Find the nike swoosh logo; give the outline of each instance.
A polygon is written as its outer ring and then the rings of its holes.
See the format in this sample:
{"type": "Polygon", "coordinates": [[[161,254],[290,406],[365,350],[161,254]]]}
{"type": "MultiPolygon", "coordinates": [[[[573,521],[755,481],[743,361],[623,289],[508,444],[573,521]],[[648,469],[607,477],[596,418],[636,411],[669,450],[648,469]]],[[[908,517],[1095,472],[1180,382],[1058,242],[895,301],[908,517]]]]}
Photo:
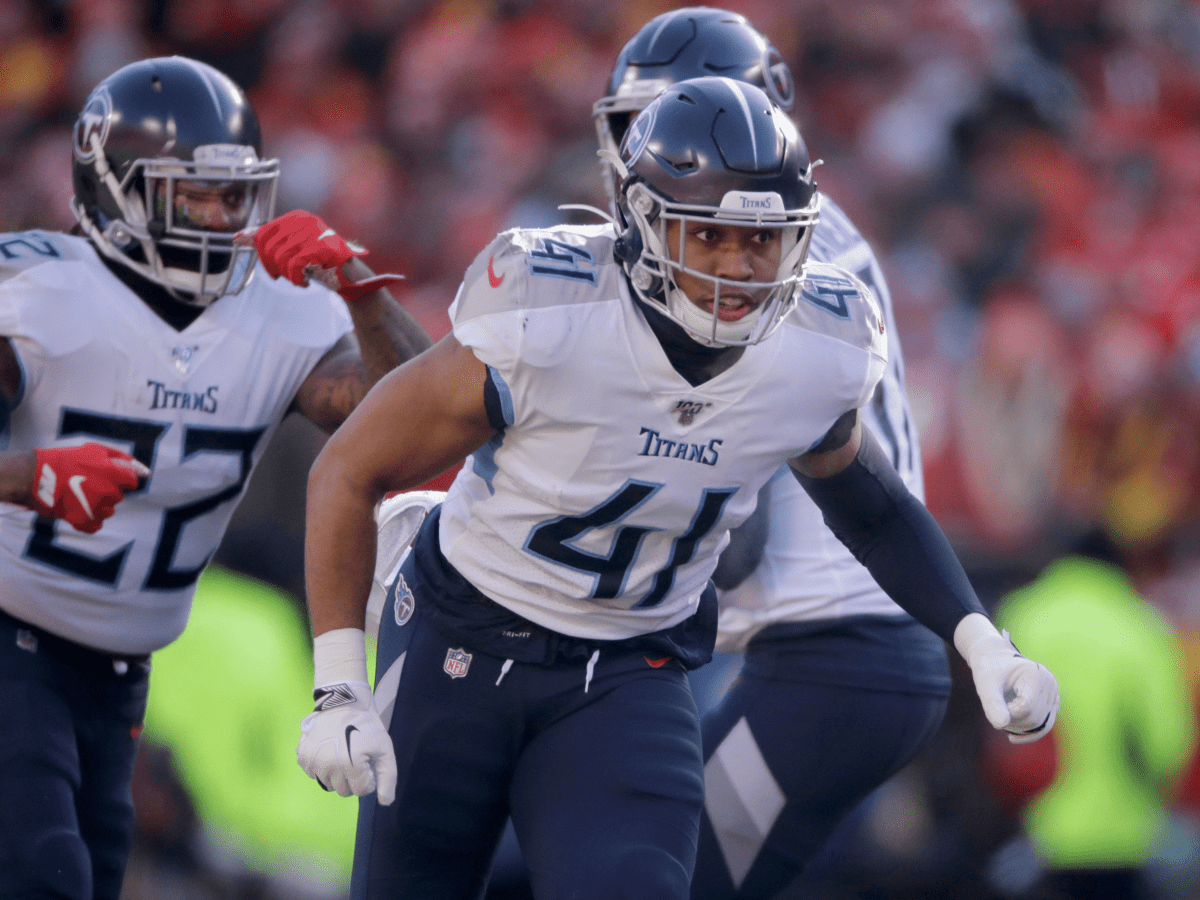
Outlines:
{"type": "Polygon", "coordinates": [[[671,660],[672,656],[668,656],[653,660],[648,657],[643,657],[649,666],[656,669],[661,667],[671,660]]]}
{"type": "Polygon", "coordinates": [[[351,733],[358,730],[356,726],[352,725],[348,725],[345,729],[345,741],[346,743],[348,756],[352,759],[351,743],[350,739],[351,733]]]}
{"type": "Polygon", "coordinates": [[[1011,732],[1020,735],[1030,735],[1035,734],[1045,729],[1050,719],[1050,713],[1048,713],[1042,723],[1037,727],[1024,731],[1019,731],[1011,732]]]}
{"type": "Polygon", "coordinates": [[[95,518],[95,517],[88,500],[81,487],[87,478],[83,475],[74,475],[69,478],[68,485],[70,489],[78,501],[89,519],[95,518]]]}
{"type": "Polygon", "coordinates": [[[336,236],[336,230],[327,227],[325,231],[320,234],[317,239],[318,241],[322,240],[327,237],[336,236]]]}
{"type": "Polygon", "coordinates": [[[489,283],[492,288],[498,288],[502,283],[505,277],[503,274],[497,277],[493,269],[493,261],[494,257],[489,257],[487,271],[489,283]]]}

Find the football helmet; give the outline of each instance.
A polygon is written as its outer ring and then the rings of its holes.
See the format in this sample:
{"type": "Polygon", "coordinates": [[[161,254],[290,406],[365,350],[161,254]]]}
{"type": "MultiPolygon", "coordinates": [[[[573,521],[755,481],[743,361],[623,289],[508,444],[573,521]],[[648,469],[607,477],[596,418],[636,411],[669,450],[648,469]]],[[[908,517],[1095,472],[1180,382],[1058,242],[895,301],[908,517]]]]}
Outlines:
{"type": "Polygon", "coordinates": [[[634,119],[621,144],[619,157],[607,157],[619,175],[614,258],[623,266],[636,295],[680,324],[698,342],[711,346],[753,345],[771,334],[793,307],[820,204],[808,151],[794,124],[759,87],[728,78],[708,77],[683,81],[664,90],[634,119]],[[685,249],[689,224],[699,220],[721,227],[736,226],[780,232],[781,260],[773,281],[747,282],[719,277],[689,266],[685,249]],[[735,322],[720,319],[721,290],[744,295],[749,291],[759,302],[752,311],[735,322]],[[679,274],[711,284],[713,295],[711,312],[700,308],[678,285],[679,274]],[[678,222],[679,246],[668,246],[668,224],[678,222]]]}
{"type": "MultiPolygon", "coordinates": [[[[666,87],[679,81],[708,76],[723,76],[753,84],[764,90],[774,103],[787,112],[794,103],[795,89],[791,71],[772,44],[740,14],[703,6],[683,8],[664,13],[648,21],[621,51],[611,74],[606,95],[594,104],[593,115],[600,147],[615,153],[632,118],[666,87]]],[[[610,199],[615,199],[615,184],[606,178],[610,199]]]]}
{"type": "Polygon", "coordinates": [[[260,159],[261,137],[257,118],[243,91],[223,73],[198,61],[176,56],[144,60],[125,66],[101,82],[89,96],[75,124],[73,140],[73,211],[84,231],[102,254],[160,285],[182,302],[205,306],[224,294],[240,291],[254,269],[255,249],[233,243],[234,235],[272,218],[279,161],[260,159]]]}

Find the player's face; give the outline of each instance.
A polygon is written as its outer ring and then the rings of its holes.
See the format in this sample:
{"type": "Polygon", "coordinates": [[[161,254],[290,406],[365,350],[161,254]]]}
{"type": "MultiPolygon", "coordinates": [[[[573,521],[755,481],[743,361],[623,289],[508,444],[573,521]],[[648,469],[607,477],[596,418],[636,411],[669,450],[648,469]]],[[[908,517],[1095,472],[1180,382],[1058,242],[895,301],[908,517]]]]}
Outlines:
{"type": "MultiPolygon", "coordinates": [[[[174,209],[173,222],[175,227],[221,232],[238,231],[246,225],[253,205],[250,191],[245,183],[235,182],[213,183],[178,180],[174,184],[174,209]]],[[[161,185],[157,200],[161,217],[166,199],[161,185]]]]}
{"type": "MultiPolygon", "coordinates": [[[[718,319],[734,323],[749,314],[767,299],[769,288],[754,288],[753,282],[774,282],[781,261],[782,237],[780,230],[722,224],[707,220],[667,220],[667,241],[671,257],[690,269],[731,282],[745,284],[745,288],[723,285],[720,291],[718,319]],[[685,228],[682,260],[680,258],[680,227],[685,228]]],[[[717,283],[677,270],[674,276],[677,285],[697,307],[711,314],[717,283]]]]}

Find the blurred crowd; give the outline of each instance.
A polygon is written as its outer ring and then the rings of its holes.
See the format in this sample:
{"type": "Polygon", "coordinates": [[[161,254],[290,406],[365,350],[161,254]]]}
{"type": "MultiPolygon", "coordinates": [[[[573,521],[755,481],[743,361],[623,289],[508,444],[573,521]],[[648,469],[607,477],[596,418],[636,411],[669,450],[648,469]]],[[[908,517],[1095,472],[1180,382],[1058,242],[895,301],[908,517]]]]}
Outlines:
{"type": "MultiPolygon", "coordinates": [[[[1200,1],[1178,0],[726,0],[768,35],[790,65],[798,83],[797,119],[818,167],[815,177],[871,240],[889,279],[924,451],[928,504],[954,542],[986,604],[993,604],[1098,526],[1115,543],[1135,586],[1177,630],[1193,687],[1200,678],[1200,243],[1200,1]]],[[[305,207],[370,248],[373,268],[407,275],[399,295],[436,339],[450,328],[445,314],[466,264],[502,228],[591,219],[559,204],[606,206],[591,114],[622,44],[652,15],[682,4],[645,0],[7,0],[0,4],[0,231],[70,227],[70,129],[90,87],[119,66],[142,56],[181,53],[219,66],[247,89],[262,122],[267,153],[283,160],[277,211],[305,207]]],[[[229,533],[221,560],[299,595],[304,476],[320,438],[302,425],[280,433],[229,533]]],[[[929,861],[937,828],[928,797],[979,781],[970,703],[951,716],[917,800],[903,779],[877,800],[876,809],[903,802],[893,849],[929,861]]],[[[981,868],[1016,826],[997,803],[963,816],[947,854],[971,839],[981,868]]]]}

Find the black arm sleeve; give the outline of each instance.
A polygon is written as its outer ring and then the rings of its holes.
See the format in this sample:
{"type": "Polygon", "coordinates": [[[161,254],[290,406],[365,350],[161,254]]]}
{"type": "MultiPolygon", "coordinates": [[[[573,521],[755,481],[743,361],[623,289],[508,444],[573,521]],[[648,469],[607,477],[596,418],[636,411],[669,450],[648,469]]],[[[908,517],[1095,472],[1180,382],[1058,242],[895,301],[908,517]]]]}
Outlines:
{"type": "Polygon", "coordinates": [[[844,471],[830,478],[816,479],[792,472],[822,512],[827,525],[861,562],[888,595],[915,618],[950,643],[957,623],[969,612],[986,614],[949,542],[928,510],[907,488],[869,431],[864,428],[862,444],[854,460],[844,471]]]}

